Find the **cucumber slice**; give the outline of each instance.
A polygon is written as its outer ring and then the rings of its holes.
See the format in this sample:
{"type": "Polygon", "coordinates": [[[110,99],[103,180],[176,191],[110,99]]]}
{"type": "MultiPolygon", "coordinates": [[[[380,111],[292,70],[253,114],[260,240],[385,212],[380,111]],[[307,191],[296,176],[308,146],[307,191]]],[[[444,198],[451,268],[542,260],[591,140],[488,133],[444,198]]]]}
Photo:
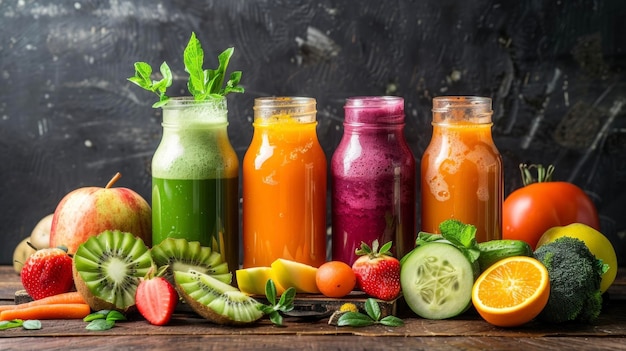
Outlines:
{"type": "Polygon", "coordinates": [[[432,242],[418,247],[408,254],[403,261],[401,268],[401,288],[407,304],[418,316],[429,319],[445,319],[457,316],[464,312],[470,307],[473,283],[479,270],[477,262],[472,263],[456,248],[452,245],[440,242],[432,242]]]}

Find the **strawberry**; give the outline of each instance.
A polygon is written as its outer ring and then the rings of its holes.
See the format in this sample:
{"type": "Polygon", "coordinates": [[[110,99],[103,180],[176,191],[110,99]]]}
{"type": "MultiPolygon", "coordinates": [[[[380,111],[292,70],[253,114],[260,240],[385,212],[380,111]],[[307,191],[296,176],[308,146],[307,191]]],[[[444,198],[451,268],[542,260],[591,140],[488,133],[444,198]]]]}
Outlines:
{"type": "Polygon", "coordinates": [[[164,325],[168,323],[175,309],[178,299],[178,293],[168,280],[161,276],[153,277],[152,269],[140,283],[137,288],[135,298],[136,306],[141,315],[150,323],[154,325],[164,325]]]}
{"type": "Polygon", "coordinates": [[[378,240],[374,240],[371,248],[364,242],[361,243],[361,247],[355,251],[360,257],[353,263],[352,268],[356,276],[358,285],[362,291],[371,296],[379,299],[388,301],[396,298],[399,294],[401,289],[400,284],[400,264],[399,260],[391,256],[390,250],[392,243],[388,242],[378,250],[378,240]]]}
{"type": "Polygon", "coordinates": [[[22,284],[28,294],[35,300],[54,295],[71,291],[74,287],[72,271],[72,259],[63,248],[46,248],[35,251],[25,262],[20,273],[22,284]]]}

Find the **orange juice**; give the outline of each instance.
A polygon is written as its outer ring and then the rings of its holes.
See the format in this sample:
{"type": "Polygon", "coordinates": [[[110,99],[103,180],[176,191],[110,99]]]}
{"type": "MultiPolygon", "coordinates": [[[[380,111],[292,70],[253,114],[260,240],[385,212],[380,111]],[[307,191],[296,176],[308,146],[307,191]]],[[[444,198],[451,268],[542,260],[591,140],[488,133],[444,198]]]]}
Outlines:
{"type": "Polygon", "coordinates": [[[501,157],[492,139],[491,100],[487,98],[473,97],[438,97],[433,100],[433,132],[431,141],[423,155],[421,165],[421,229],[426,232],[439,233],[438,225],[446,219],[454,218],[466,223],[477,227],[476,239],[480,242],[501,238],[501,212],[503,197],[503,171],[501,157]]]}
{"type": "Polygon", "coordinates": [[[326,261],[326,214],[327,174],[326,157],[319,143],[316,132],[315,107],[315,100],[310,98],[257,98],[255,104],[254,135],[243,161],[243,267],[269,266],[276,258],[285,258],[317,267],[326,261]]]}

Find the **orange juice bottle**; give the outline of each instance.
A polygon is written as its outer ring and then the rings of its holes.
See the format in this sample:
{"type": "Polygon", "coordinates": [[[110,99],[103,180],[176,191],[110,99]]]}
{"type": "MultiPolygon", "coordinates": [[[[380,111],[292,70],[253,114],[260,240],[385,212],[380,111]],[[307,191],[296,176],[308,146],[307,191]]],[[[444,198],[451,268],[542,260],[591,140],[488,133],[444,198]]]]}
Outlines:
{"type": "Polygon", "coordinates": [[[327,170],[326,156],[318,141],[316,130],[316,102],[314,98],[296,97],[270,97],[255,99],[254,131],[251,143],[243,159],[243,187],[242,222],[243,242],[243,264],[244,268],[270,265],[276,258],[283,258],[315,266],[319,266],[326,261],[326,218],[327,170]]]}
{"type": "Polygon", "coordinates": [[[491,99],[483,97],[434,97],[433,102],[433,130],[431,142],[423,154],[421,165],[421,230],[432,233],[439,233],[438,224],[447,219],[453,218],[477,227],[476,239],[480,242],[501,238],[503,190],[503,170],[501,156],[492,139],[491,99]]]}

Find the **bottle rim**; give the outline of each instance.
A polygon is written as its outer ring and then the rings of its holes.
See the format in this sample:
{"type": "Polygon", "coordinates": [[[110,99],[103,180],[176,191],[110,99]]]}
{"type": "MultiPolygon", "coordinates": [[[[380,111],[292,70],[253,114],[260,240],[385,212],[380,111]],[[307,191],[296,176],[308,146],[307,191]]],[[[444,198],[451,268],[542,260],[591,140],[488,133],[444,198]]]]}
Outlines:
{"type": "Polygon", "coordinates": [[[433,123],[455,123],[463,122],[467,123],[486,124],[491,123],[491,117],[493,113],[492,106],[492,99],[488,97],[472,96],[440,96],[433,98],[433,123]]]}
{"type": "Polygon", "coordinates": [[[263,97],[255,98],[253,108],[255,121],[266,123],[285,121],[285,119],[280,117],[289,116],[290,120],[302,123],[309,123],[316,122],[316,99],[311,97],[293,96],[280,96],[278,97],[263,97]]]}
{"type": "Polygon", "coordinates": [[[347,98],[344,107],[345,118],[344,119],[344,125],[361,125],[365,124],[378,125],[397,125],[404,124],[405,113],[404,110],[404,98],[397,96],[357,96],[347,98]]]}
{"type": "Polygon", "coordinates": [[[178,97],[170,97],[167,102],[161,109],[183,109],[191,107],[189,106],[199,107],[203,106],[212,105],[219,109],[227,109],[227,102],[226,97],[222,96],[211,96],[204,100],[195,100],[195,98],[190,96],[182,96],[178,97]]]}

